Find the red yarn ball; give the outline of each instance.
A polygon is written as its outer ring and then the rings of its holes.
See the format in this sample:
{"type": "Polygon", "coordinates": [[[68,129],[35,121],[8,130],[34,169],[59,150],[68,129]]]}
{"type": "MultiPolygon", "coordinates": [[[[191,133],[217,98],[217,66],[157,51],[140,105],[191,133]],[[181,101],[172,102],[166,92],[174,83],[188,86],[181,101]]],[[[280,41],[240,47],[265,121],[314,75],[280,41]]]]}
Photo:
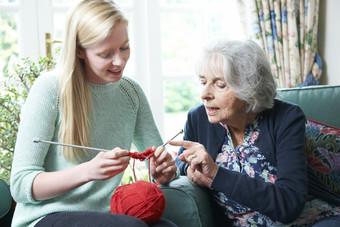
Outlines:
{"type": "Polygon", "coordinates": [[[124,185],[117,187],[111,199],[111,213],[125,214],[126,215],[133,216],[140,219],[149,224],[156,222],[162,217],[165,208],[166,200],[164,194],[160,188],[155,184],[145,181],[136,181],[136,182],[129,184],[124,185]]]}

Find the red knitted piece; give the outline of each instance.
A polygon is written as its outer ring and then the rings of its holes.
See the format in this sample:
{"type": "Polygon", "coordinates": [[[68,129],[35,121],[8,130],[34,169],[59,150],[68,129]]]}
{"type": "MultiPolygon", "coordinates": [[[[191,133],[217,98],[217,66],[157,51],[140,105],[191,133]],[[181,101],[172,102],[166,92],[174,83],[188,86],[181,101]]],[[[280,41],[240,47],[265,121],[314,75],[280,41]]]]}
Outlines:
{"type": "Polygon", "coordinates": [[[154,152],[151,147],[149,148],[147,148],[144,152],[140,153],[136,152],[130,152],[129,155],[131,158],[138,159],[141,161],[143,161],[147,158],[149,158],[153,156],[154,152]]]}
{"type": "MultiPolygon", "coordinates": [[[[133,183],[124,185],[117,187],[111,199],[111,213],[115,213],[128,215],[133,216],[140,219],[149,224],[156,222],[162,217],[165,208],[166,200],[164,194],[160,188],[158,187],[158,183],[155,184],[150,182],[144,181],[136,181],[133,183]]],[[[136,152],[132,152],[128,155],[134,159],[138,159],[143,162],[146,158],[150,158],[154,153],[150,147],[141,153],[136,152]]]]}

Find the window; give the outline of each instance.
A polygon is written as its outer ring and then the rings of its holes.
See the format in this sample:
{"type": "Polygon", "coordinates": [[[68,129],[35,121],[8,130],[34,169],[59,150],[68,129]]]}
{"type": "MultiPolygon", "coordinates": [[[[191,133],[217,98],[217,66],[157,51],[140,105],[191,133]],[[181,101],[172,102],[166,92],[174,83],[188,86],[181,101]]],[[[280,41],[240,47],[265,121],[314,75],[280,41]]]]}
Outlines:
{"type": "MultiPolygon", "coordinates": [[[[203,43],[212,37],[223,36],[233,38],[243,38],[236,7],[236,1],[214,0],[115,0],[129,18],[129,30],[131,42],[131,56],[124,74],[135,79],[140,83],[149,99],[156,122],[165,140],[169,138],[183,128],[186,118],[186,114],[189,109],[200,102],[198,81],[194,74],[194,66],[195,58],[203,43]]],[[[46,56],[45,43],[45,33],[50,33],[52,39],[62,41],[63,37],[66,13],[72,3],[78,0],[0,0],[0,42],[1,48],[0,65],[1,75],[11,65],[15,65],[21,57],[30,57],[35,60],[40,56],[46,56]]],[[[61,45],[53,44],[53,50],[61,45]]]]}
{"type": "Polygon", "coordinates": [[[0,66],[0,80],[2,79],[2,75],[9,69],[13,67],[18,60],[18,52],[19,54],[18,45],[18,34],[17,30],[18,26],[18,7],[16,2],[12,0],[13,1],[7,0],[0,0],[0,41],[1,45],[0,66]]]}
{"type": "Polygon", "coordinates": [[[198,80],[194,74],[194,70],[195,58],[201,49],[202,45],[209,39],[220,36],[228,37],[232,39],[243,38],[236,7],[236,1],[214,0],[160,0],[160,7],[162,64],[162,71],[165,112],[164,123],[164,132],[165,138],[169,138],[181,128],[183,128],[188,110],[201,102],[200,100],[198,80]]]}

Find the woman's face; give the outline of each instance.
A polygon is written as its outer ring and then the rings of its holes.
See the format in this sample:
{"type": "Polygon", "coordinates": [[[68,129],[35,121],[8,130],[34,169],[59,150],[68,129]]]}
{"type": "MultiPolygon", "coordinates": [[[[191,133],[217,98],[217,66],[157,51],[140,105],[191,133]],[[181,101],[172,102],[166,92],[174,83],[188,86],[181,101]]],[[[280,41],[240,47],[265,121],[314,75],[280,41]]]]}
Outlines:
{"type": "Polygon", "coordinates": [[[104,40],[100,42],[96,45],[92,47],[84,49],[77,49],[77,56],[85,61],[85,73],[87,78],[89,82],[96,84],[106,84],[119,81],[121,78],[125,67],[130,55],[129,39],[128,37],[127,24],[124,22],[119,22],[113,27],[109,36],[104,40]]]}
{"type": "Polygon", "coordinates": [[[210,123],[218,123],[220,122],[227,125],[232,125],[236,123],[240,117],[244,116],[246,107],[245,102],[237,98],[234,94],[232,90],[228,88],[227,84],[223,76],[222,69],[219,74],[218,71],[212,70],[209,72],[206,69],[205,71],[209,73],[204,73],[200,77],[200,82],[202,86],[201,97],[205,107],[208,118],[210,123]],[[210,73],[214,71],[218,73],[210,73]]]}

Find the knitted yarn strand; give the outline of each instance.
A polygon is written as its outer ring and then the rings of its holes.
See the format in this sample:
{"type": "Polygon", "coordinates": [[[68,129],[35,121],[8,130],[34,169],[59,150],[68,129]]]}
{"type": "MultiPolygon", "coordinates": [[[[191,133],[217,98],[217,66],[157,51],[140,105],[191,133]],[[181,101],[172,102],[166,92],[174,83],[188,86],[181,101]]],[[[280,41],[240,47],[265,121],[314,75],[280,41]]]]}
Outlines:
{"type": "MultiPolygon", "coordinates": [[[[141,153],[135,152],[130,152],[129,155],[132,159],[133,157],[133,167],[132,172],[133,170],[134,181],[136,181],[136,176],[134,166],[135,168],[135,160],[137,159],[141,161],[143,161],[153,156],[154,154],[154,152],[151,147],[145,150],[145,151],[141,153]]],[[[149,164],[148,168],[149,182],[151,182],[150,166],[150,162],[147,164],[149,164]]]]}

